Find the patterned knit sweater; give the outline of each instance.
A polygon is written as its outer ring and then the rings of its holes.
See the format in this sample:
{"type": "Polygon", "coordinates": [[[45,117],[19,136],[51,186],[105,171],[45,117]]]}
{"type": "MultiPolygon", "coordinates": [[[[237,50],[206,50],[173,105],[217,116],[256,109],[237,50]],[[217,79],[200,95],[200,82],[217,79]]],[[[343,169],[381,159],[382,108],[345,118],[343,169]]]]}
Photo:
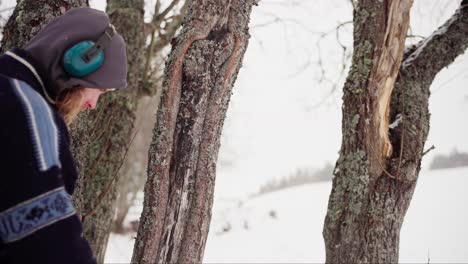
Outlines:
{"type": "Polygon", "coordinates": [[[0,263],[95,263],[89,244],[82,237],[82,227],[71,200],[77,175],[76,167],[70,151],[68,130],[63,120],[45,98],[43,90],[49,83],[44,73],[24,50],[13,49],[13,56],[4,55],[0,56],[0,263]]]}

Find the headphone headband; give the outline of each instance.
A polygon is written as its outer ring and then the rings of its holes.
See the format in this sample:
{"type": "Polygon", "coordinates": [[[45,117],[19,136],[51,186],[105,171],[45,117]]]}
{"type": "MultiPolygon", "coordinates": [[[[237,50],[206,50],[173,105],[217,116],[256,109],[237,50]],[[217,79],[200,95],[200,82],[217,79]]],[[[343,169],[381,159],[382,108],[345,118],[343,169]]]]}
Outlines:
{"type": "Polygon", "coordinates": [[[99,52],[104,50],[106,46],[108,46],[110,43],[114,35],[117,33],[115,27],[111,24],[109,24],[105,31],[99,38],[95,43],[95,44],[88,49],[83,55],[83,60],[87,63],[94,59],[99,53],[99,52]]]}

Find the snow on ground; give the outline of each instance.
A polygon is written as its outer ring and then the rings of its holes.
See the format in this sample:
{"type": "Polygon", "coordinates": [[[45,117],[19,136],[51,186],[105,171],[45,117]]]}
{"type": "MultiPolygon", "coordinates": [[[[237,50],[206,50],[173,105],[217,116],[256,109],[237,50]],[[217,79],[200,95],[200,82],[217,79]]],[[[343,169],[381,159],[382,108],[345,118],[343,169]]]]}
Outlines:
{"type": "MultiPolygon", "coordinates": [[[[211,226],[205,253],[204,262],[211,263],[229,262],[234,263],[260,262],[264,263],[325,262],[325,253],[323,239],[321,234],[329,195],[331,188],[331,182],[306,185],[272,193],[243,201],[217,199],[216,196],[211,226]]],[[[468,225],[468,213],[466,206],[468,195],[464,188],[468,185],[468,167],[443,170],[422,172],[401,233],[400,254],[400,263],[468,263],[468,225]]],[[[105,263],[129,263],[133,249],[133,234],[126,236],[111,234],[105,263]]],[[[138,219],[140,207],[132,208],[131,220],[138,219]]]]}
{"type": "Polygon", "coordinates": [[[460,168],[434,171],[423,173],[419,179],[413,199],[409,209],[401,232],[400,255],[401,262],[409,263],[414,262],[439,263],[468,263],[468,212],[467,208],[468,198],[468,193],[466,189],[468,186],[468,168],[460,168]]]}

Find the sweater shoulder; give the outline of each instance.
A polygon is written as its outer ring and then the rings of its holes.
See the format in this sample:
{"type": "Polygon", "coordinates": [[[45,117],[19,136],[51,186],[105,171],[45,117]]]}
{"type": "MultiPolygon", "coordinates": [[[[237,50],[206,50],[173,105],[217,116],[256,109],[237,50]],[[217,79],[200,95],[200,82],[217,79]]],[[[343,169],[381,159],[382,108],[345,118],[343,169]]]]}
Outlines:
{"type": "Polygon", "coordinates": [[[26,127],[33,147],[38,167],[40,171],[46,171],[54,166],[61,167],[59,156],[60,127],[57,124],[57,118],[55,112],[40,94],[26,83],[20,80],[12,78],[1,78],[0,83],[4,92],[0,97],[2,108],[2,120],[10,132],[13,133],[26,127]]]}

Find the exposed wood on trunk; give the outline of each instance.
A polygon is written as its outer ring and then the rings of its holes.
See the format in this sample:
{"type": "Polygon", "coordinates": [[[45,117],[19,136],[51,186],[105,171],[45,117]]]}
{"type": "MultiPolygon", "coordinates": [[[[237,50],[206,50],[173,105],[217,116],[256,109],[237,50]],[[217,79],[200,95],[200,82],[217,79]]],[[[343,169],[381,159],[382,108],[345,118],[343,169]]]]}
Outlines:
{"type": "Polygon", "coordinates": [[[248,42],[248,24],[253,0],[232,0],[228,1],[212,0],[195,0],[190,2],[181,33],[173,42],[173,47],[166,67],[161,104],[151,146],[148,170],[148,181],[145,187],[145,201],[132,262],[141,263],[167,262],[198,263],[202,261],[210,221],[214,187],[216,163],[220,141],[220,136],[233,85],[240,67],[248,42]]]}
{"type": "MultiPolygon", "coordinates": [[[[413,194],[420,168],[422,155],[429,128],[429,113],[428,108],[429,88],[436,74],[444,67],[448,65],[468,47],[467,6],[468,1],[464,0],[458,12],[430,37],[405,52],[391,98],[390,108],[384,107],[390,114],[390,121],[401,120],[394,128],[388,130],[393,151],[388,159],[383,158],[380,164],[375,162],[373,148],[365,148],[372,142],[364,139],[372,139],[372,132],[367,129],[367,119],[378,112],[379,108],[370,108],[372,99],[376,95],[360,88],[369,78],[369,65],[375,70],[376,55],[371,47],[375,40],[379,38],[378,22],[367,20],[374,14],[375,8],[383,8],[378,1],[359,1],[355,11],[355,53],[353,59],[353,65],[344,88],[343,106],[343,138],[341,152],[335,168],[333,186],[323,233],[326,242],[327,263],[398,263],[399,237],[402,223],[413,194]],[[370,29],[363,28],[363,22],[370,29]]],[[[387,93],[380,93],[379,98],[387,93]]]]}
{"type": "Polygon", "coordinates": [[[389,121],[389,111],[391,94],[398,74],[405,46],[406,35],[409,27],[409,11],[413,1],[405,0],[398,1],[388,1],[385,15],[386,20],[385,33],[382,42],[377,47],[379,55],[374,56],[374,63],[369,82],[370,82],[369,91],[372,97],[372,107],[370,111],[372,115],[369,140],[367,143],[370,148],[368,148],[368,153],[373,153],[377,161],[371,160],[371,174],[380,174],[386,158],[390,157],[392,150],[391,144],[388,137],[389,121]]]}

